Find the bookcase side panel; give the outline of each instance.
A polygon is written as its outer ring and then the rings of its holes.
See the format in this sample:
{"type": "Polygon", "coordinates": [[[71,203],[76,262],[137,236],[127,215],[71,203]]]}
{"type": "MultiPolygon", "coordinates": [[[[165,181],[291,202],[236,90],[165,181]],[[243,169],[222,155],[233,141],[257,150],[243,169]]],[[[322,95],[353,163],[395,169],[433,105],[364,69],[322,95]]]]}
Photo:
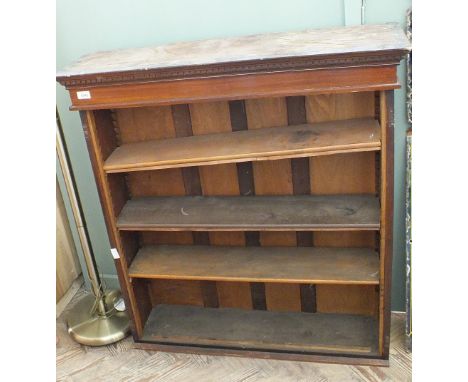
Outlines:
{"type": "MultiPolygon", "coordinates": [[[[142,333],[145,318],[142,318],[137,299],[127,274],[128,268],[126,250],[115,224],[117,213],[114,209],[122,203],[113,200],[111,192],[111,187],[108,178],[103,169],[103,163],[106,157],[116,146],[117,142],[114,137],[113,125],[111,121],[111,112],[102,110],[98,112],[89,111],[87,112],[79,112],[84,130],[89,153],[101,203],[111,246],[118,250],[120,257],[114,260],[122,292],[131,320],[132,331],[136,339],[140,337],[142,333]]],[[[144,299],[141,303],[145,304],[144,299]]],[[[123,193],[124,189],[119,191],[123,193]]]]}
{"type": "Polygon", "coordinates": [[[382,135],[381,168],[381,180],[380,191],[381,213],[380,248],[380,290],[379,313],[379,350],[384,358],[389,358],[390,334],[391,300],[392,264],[393,252],[393,226],[394,182],[394,92],[393,91],[382,91],[380,94],[380,119],[382,135]]]}

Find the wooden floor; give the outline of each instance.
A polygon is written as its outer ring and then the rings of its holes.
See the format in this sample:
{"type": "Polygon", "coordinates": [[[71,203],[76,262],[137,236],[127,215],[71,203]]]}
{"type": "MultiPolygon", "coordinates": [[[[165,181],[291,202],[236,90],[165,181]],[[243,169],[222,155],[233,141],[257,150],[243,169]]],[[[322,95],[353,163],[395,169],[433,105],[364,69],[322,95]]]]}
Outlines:
{"type": "MultiPolygon", "coordinates": [[[[123,381],[191,381],[298,381],[319,382],[338,381],[342,382],[355,381],[365,381],[370,382],[387,381],[392,382],[411,381],[411,353],[406,350],[404,334],[404,315],[392,314],[390,368],[338,365],[229,357],[225,357],[155,352],[133,349],[131,337],[110,346],[94,348],[82,346],[74,342],[67,334],[64,319],[67,309],[57,320],[57,332],[56,371],[57,381],[110,381],[114,382],[123,381]]],[[[67,308],[69,308],[83,295],[84,291],[80,289],[67,308]]]]}

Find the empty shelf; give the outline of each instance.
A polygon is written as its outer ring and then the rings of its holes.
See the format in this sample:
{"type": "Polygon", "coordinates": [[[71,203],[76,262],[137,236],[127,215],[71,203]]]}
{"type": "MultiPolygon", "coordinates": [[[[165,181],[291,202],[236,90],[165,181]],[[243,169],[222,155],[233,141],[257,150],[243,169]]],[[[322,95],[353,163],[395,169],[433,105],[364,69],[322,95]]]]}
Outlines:
{"type": "Polygon", "coordinates": [[[129,269],[129,276],[137,278],[203,280],[258,282],[276,282],[299,283],[328,284],[379,284],[379,259],[377,253],[373,250],[365,248],[327,248],[305,247],[245,247],[223,246],[176,246],[162,245],[160,246],[146,246],[139,250],[129,269]]]}
{"type": "Polygon", "coordinates": [[[293,351],[331,353],[338,352],[342,353],[375,355],[377,342],[376,337],[376,321],[373,317],[354,315],[289,312],[278,312],[224,308],[216,309],[177,305],[157,305],[151,312],[145,327],[141,340],[150,342],[167,343],[184,345],[188,344],[193,345],[226,347],[248,349],[293,351]]]}
{"type": "Polygon", "coordinates": [[[228,133],[212,134],[125,144],[115,150],[104,163],[104,170],[108,173],[170,168],[177,167],[207,165],[247,161],[266,160],[364,151],[380,150],[380,130],[378,122],[371,118],[366,118],[271,128],[257,129],[228,133]]]}
{"type": "Polygon", "coordinates": [[[307,196],[246,196],[204,197],[200,196],[186,197],[147,197],[131,199],[124,206],[117,221],[117,227],[121,230],[196,231],[250,231],[319,230],[378,230],[380,218],[378,198],[373,195],[307,196]]]}

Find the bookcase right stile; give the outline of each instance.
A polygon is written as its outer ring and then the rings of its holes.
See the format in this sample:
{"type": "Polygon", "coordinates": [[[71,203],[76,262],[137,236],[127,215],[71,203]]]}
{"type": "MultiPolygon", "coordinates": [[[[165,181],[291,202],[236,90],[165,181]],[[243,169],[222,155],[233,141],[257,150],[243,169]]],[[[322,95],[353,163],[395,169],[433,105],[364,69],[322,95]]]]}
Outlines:
{"type": "Polygon", "coordinates": [[[394,187],[394,90],[380,91],[380,115],[381,137],[381,158],[380,163],[381,167],[380,190],[381,216],[380,241],[380,274],[379,319],[379,351],[382,356],[387,358],[389,354],[391,307],[391,289],[393,246],[393,209],[394,187]]]}

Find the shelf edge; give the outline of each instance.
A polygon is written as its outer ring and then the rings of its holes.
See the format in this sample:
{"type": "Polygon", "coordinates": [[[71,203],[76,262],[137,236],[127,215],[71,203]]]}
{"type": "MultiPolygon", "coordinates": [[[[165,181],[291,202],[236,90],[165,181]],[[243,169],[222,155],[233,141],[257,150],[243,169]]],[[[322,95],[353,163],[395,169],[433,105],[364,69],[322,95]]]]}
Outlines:
{"type": "Polygon", "coordinates": [[[173,163],[166,163],[159,165],[155,165],[149,164],[145,165],[117,166],[108,166],[104,165],[104,169],[106,173],[120,173],[141,171],[158,170],[174,168],[178,168],[200,166],[207,166],[220,164],[237,163],[256,161],[268,161],[275,160],[299,158],[331,155],[353,153],[360,152],[377,151],[381,150],[380,142],[379,144],[354,147],[350,149],[322,150],[307,151],[303,150],[285,155],[279,155],[265,154],[240,156],[229,158],[217,158],[213,160],[203,161],[180,161],[173,163]]]}

